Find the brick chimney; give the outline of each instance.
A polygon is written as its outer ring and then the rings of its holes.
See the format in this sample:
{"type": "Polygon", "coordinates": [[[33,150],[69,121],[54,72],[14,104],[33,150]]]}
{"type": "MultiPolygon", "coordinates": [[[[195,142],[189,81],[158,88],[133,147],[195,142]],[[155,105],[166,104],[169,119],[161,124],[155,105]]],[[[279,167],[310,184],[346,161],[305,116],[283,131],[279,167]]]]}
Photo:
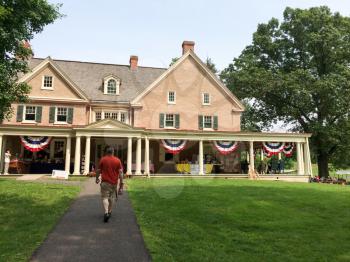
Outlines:
{"type": "Polygon", "coordinates": [[[193,41],[183,41],[182,46],[182,54],[185,54],[188,50],[192,50],[194,53],[194,48],[195,42],[193,41]]]}
{"type": "Polygon", "coordinates": [[[129,62],[130,66],[130,69],[135,70],[137,69],[138,65],[138,56],[132,55],[131,54],[129,62]]]}

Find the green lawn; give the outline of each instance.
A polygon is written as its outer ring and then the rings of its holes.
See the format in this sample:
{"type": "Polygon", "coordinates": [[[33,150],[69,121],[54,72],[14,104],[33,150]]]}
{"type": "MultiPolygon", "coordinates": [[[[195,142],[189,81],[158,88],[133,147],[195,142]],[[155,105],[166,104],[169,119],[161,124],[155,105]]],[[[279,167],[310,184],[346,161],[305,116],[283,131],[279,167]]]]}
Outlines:
{"type": "Polygon", "coordinates": [[[72,201],[81,189],[77,186],[72,186],[51,184],[22,182],[13,180],[1,179],[0,182],[0,261],[27,261],[30,257],[32,253],[42,242],[72,201]]]}
{"type": "Polygon", "coordinates": [[[154,261],[309,261],[350,261],[350,186],[346,186],[323,184],[316,184],[239,180],[205,179],[133,179],[127,181],[129,195],[136,212],[137,216],[146,244],[150,251],[154,261]]]}

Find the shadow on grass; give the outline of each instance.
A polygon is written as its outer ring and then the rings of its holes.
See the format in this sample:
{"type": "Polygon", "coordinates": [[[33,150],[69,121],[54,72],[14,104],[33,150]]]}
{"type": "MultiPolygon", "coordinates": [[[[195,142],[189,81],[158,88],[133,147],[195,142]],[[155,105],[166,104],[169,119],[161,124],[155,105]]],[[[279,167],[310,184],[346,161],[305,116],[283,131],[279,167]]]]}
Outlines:
{"type": "Polygon", "coordinates": [[[350,227],[348,222],[350,218],[350,188],[328,185],[319,185],[245,181],[216,181],[202,184],[189,180],[183,185],[174,181],[166,182],[131,182],[130,195],[148,246],[155,261],[181,260],[194,261],[202,260],[229,261],[233,259],[247,261],[318,261],[322,260],[337,261],[350,261],[349,241],[350,227]],[[165,191],[182,191],[173,198],[167,198],[163,197],[165,191]]]}

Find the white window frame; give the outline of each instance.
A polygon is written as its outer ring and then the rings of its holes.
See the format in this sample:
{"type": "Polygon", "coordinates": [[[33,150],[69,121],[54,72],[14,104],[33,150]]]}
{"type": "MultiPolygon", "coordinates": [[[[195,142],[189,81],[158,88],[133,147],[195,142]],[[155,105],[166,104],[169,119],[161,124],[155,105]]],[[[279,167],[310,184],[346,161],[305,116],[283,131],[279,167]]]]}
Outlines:
{"type": "Polygon", "coordinates": [[[63,107],[59,106],[55,108],[55,120],[54,124],[68,124],[68,109],[67,107],[63,107]],[[66,109],[66,121],[59,121],[57,120],[58,114],[58,110],[59,108],[64,109],[62,108],[66,109]]]}
{"type": "Polygon", "coordinates": [[[104,94],[109,95],[119,95],[120,87],[120,81],[121,83],[120,79],[111,76],[104,79],[104,94]],[[114,80],[116,83],[116,93],[108,93],[108,83],[110,80],[114,80]]]}
{"type": "Polygon", "coordinates": [[[176,104],[176,91],[168,91],[167,100],[168,104],[176,104]],[[173,93],[174,95],[174,101],[170,101],[169,97],[170,99],[170,93],[173,93]]]}
{"type": "Polygon", "coordinates": [[[214,117],[209,115],[204,115],[201,117],[203,117],[202,121],[203,125],[203,130],[213,130],[214,126],[214,117]],[[205,124],[205,119],[206,117],[210,117],[211,119],[211,127],[206,127],[205,124]]]}
{"type": "Polygon", "coordinates": [[[24,105],[23,107],[22,118],[22,120],[23,118],[22,123],[36,123],[36,119],[37,109],[38,106],[34,105],[24,105]],[[26,120],[26,111],[27,107],[33,107],[35,108],[34,113],[34,120],[26,120]]]}
{"type": "Polygon", "coordinates": [[[171,113],[168,113],[164,114],[164,128],[167,129],[165,128],[171,129],[175,129],[175,121],[176,123],[175,118],[175,114],[171,113]],[[173,120],[171,121],[173,121],[173,125],[172,126],[168,126],[166,125],[167,117],[168,116],[170,116],[171,115],[173,116],[173,120]]]}
{"type": "Polygon", "coordinates": [[[205,92],[203,93],[202,94],[202,105],[210,105],[211,103],[211,98],[210,93],[205,92]],[[208,99],[209,101],[207,104],[205,101],[205,96],[208,95],[208,99]]]}
{"type": "Polygon", "coordinates": [[[112,118],[107,118],[110,119],[116,120],[126,124],[129,124],[129,115],[128,111],[118,110],[111,110],[105,109],[107,110],[102,109],[98,109],[94,111],[94,122],[99,121],[96,118],[96,113],[101,113],[101,118],[100,120],[106,119],[105,117],[105,113],[113,114],[117,114],[117,118],[116,119],[112,118]],[[125,121],[123,122],[121,120],[121,115],[124,114],[125,116],[125,121]]]}
{"type": "Polygon", "coordinates": [[[94,119],[95,117],[94,122],[98,121],[103,120],[103,112],[101,111],[94,111],[94,119]],[[100,120],[97,120],[96,118],[96,114],[99,113],[101,114],[100,120]]]}
{"type": "Polygon", "coordinates": [[[54,90],[54,76],[50,75],[43,75],[42,78],[42,84],[41,89],[46,90],[54,90]],[[44,86],[45,78],[46,77],[51,77],[52,79],[52,83],[51,87],[46,87],[44,86]]]}

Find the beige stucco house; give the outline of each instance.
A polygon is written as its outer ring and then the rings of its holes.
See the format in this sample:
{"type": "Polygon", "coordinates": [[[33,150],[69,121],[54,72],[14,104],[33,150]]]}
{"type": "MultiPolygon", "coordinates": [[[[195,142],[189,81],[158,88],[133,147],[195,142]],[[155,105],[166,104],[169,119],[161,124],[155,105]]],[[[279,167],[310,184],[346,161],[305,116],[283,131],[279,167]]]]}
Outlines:
{"type": "Polygon", "coordinates": [[[54,168],[65,170],[74,174],[87,174],[97,165],[106,145],[112,145],[125,165],[127,174],[142,175],[176,173],[176,163],[193,163],[198,165],[197,172],[200,176],[206,173],[206,159],[215,160],[219,168],[211,169],[210,173],[230,175],[242,173],[240,166],[242,152],[248,152],[249,167],[254,170],[255,155],[262,142],[295,142],[298,162],[298,175],[311,175],[311,166],[308,140],[309,134],[285,133],[249,133],[240,131],[240,119],[244,107],[237,97],[212,73],[194,52],[194,42],[184,41],[182,45],[182,55],[170,68],[159,68],[138,66],[138,56],[131,56],[129,65],[122,65],[86,62],[33,58],[29,62],[31,71],[20,78],[32,87],[27,104],[13,104],[14,116],[0,125],[0,143],[2,164],[5,149],[10,149],[12,156],[24,163],[28,173],[50,173],[54,168]],[[51,138],[50,143],[44,150],[37,152],[29,152],[20,142],[20,136],[51,138]],[[240,143],[239,149],[235,153],[222,156],[211,146],[213,141],[236,141],[240,143]],[[162,139],[187,140],[186,148],[177,155],[169,154],[162,145],[162,139]]]}

